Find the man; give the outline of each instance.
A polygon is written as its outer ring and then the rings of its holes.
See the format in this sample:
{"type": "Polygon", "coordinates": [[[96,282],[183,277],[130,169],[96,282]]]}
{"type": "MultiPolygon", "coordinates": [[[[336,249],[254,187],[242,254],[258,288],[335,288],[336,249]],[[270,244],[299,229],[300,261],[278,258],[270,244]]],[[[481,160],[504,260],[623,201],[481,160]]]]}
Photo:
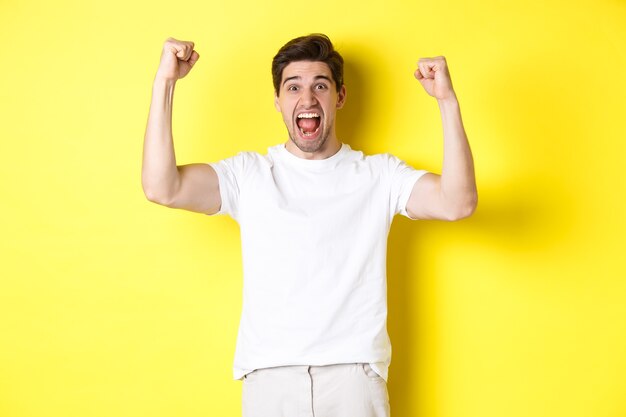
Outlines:
{"type": "Polygon", "coordinates": [[[276,110],[281,112],[290,139],[285,143],[269,147],[266,155],[246,151],[215,163],[176,165],[171,130],[171,109],[175,82],[186,75],[199,58],[192,42],[166,39],[154,84],[144,147],[142,181],[146,197],[157,204],[208,214],[228,214],[240,224],[244,270],[243,306],[234,361],[234,379],[243,379],[243,417],[359,417],[390,416],[386,383],[392,351],[386,328],[386,242],[392,219],[398,213],[414,219],[457,220],[468,216],[476,209],[477,197],[472,157],[462,123],[459,107],[444,57],[421,58],[414,75],[429,95],[437,98],[444,127],[444,155],[442,175],[414,169],[391,154],[366,156],[343,143],[335,135],[335,115],[346,101],[346,89],[343,83],[343,60],[325,35],[315,34],[291,40],[279,50],[272,63],[276,110]]]}

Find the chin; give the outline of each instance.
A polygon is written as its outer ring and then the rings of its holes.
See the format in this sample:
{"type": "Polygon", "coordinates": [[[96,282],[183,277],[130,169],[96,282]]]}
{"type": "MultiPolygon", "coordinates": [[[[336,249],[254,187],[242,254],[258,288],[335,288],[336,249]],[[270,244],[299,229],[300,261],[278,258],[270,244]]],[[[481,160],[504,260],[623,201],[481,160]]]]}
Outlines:
{"type": "Polygon", "coordinates": [[[294,139],[292,135],[291,139],[294,144],[303,152],[311,153],[319,151],[324,145],[326,141],[326,137],[321,137],[317,140],[309,142],[305,142],[299,139],[294,139]]]}

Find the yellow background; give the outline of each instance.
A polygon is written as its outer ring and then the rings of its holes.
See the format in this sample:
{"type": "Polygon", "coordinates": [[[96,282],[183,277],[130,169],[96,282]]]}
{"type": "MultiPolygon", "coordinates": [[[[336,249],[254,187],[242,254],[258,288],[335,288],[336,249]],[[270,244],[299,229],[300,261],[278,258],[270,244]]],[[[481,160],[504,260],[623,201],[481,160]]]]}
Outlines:
{"type": "Polygon", "coordinates": [[[396,216],[389,243],[389,327],[393,348],[389,385],[393,417],[626,417],[626,272],[624,248],[626,104],[626,3],[622,0],[585,1],[467,2],[460,0],[420,2],[326,1],[309,2],[125,1],[90,2],[3,1],[0,5],[1,62],[0,67],[0,417],[149,417],[240,416],[241,382],[232,380],[232,362],[241,303],[241,257],[238,225],[231,219],[168,209],[146,201],[140,179],[142,147],[153,80],[166,37],[194,41],[201,58],[190,74],[176,85],[173,124],[178,164],[215,161],[245,150],[261,151],[286,140],[286,130],[272,104],[271,59],[281,45],[293,37],[312,32],[328,33],[346,60],[347,105],[339,114],[339,138],[366,153],[391,152],[417,167],[441,173],[442,135],[438,105],[412,76],[419,57],[446,56],[475,160],[480,205],[473,217],[457,222],[415,221],[396,216]]]}

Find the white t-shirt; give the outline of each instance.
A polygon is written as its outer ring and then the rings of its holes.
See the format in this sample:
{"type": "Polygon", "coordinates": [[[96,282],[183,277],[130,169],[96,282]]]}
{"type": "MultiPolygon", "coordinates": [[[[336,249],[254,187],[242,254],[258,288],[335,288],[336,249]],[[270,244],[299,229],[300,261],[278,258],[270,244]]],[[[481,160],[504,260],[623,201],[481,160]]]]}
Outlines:
{"type": "Polygon", "coordinates": [[[393,155],[381,154],[367,156],[344,143],[337,153],[324,160],[309,160],[296,157],[281,144],[269,148],[266,155],[247,151],[209,165],[217,172],[222,203],[219,214],[228,214],[240,224],[243,266],[243,301],[232,375],[238,379],[258,368],[294,365],[321,365],[366,362],[386,381],[391,358],[391,345],[386,328],[387,310],[386,262],[387,238],[393,217],[398,213],[409,217],[405,207],[414,183],[427,171],[414,169],[393,155]]]}

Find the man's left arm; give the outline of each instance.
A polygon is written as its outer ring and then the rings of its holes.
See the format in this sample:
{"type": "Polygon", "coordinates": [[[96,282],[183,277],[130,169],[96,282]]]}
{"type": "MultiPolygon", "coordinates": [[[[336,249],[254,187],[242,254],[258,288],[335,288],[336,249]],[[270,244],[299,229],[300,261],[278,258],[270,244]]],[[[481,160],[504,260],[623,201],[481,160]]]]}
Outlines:
{"type": "Polygon", "coordinates": [[[418,62],[418,67],[414,75],[429,95],[437,99],[443,124],[444,148],[442,170],[442,174],[427,173],[416,181],[406,205],[407,213],[414,219],[435,219],[451,221],[457,220],[470,216],[474,211],[477,205],[477,191],[474,172],[473,159],[466,134],[462,122],[459,104],[453,88],[445,57],[441,56],[432,58],[421,58],[418,62]]]}

